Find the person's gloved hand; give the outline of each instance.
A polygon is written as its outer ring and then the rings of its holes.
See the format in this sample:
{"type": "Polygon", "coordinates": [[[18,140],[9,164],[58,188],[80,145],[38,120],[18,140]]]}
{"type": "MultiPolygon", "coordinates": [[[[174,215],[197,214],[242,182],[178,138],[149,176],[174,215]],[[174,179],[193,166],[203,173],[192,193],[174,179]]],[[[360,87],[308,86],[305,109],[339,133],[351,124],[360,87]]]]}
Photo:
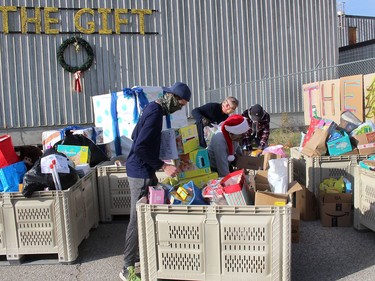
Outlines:
{"type": "Polygon", "coordinates": [[[205,126],[210,126],[211,125],[211,121],[207,118],[206,117],[202,117],[201,121],[204,127],[205,126]]]}

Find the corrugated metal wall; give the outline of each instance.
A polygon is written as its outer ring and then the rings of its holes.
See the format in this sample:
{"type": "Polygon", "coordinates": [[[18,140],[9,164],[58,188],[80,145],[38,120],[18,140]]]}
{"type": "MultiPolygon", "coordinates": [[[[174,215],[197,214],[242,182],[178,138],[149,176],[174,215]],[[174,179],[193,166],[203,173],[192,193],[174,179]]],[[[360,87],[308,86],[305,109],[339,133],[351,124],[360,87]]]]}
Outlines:
{"type": "Polygon", "coordinates": [[[364,42],[365,41],[375,39],[375,17],[355,16],[350,15],[346,15],[342,18],[338,17],[339,25],[339,47],[341,47],[349,45],[348,28],[351,27],[357,27],[356,38],[357,39],[356,43],[364,42]]]}
{"type": "MultiPolygon", "coordinates": [[[[2,6],[27,6],[31,18],[34,14],[34,7],[58,7],[59,12],[51,16],[59,18],[59,35],[8,33],[0,32],[0,112],[0,128],[28,128],[44,126],[57,126],[75,124],[90,124],[95,122],[91,104],[91,96],[112,92],[136,85],[158,86],[171,84],[177,81],[185,81],[192,89],[193,97],[189,105],[189,110],[211,100],[220,100],[224,95],[231,94],[240,99],[240,112],[254,102],[262,102],[270,113],[293,112],[302,112],[301,94],[294,85],[302,81],[284,80],[282,89],[273,84],[267,85],[267,94],[251,86],[254,81],[338,64],[336,4],[333,0],[216,0],[196,1],[192,0],[134,1],[86,1],[80,0],[50,1],[14,1],[4,0],[2,6]],[[75,33],[73,17],[79,8],[91,8],[95,10],[94,20],[97,30],[102,22],[95,8],[153,9],[153,14],[145,16],[145,35],[128,34],[139,31],[139,18],[133,15],[122,15],[130,22],[120,30],[128,33],[107,35],[75,33]],[[63,41],[73,36],[79,36],[89,42],[95,53],[94,65],[83,74],[83,93],[77,93],[72,90],[73,79],[72,74],[64,70],[57,61],[56,52],[63,41]]],[[[81,65],[86,59],[84,52],[76,54],[72,46],[65,53],[66,61],[73,65],[81,65]]],[[[20,11],[9,14],[9,30],[20,31],[20,11]]],[[[113,28],[113,12],[108,18],[108,27],[113,28]]],[[[82,26],[91,18],[84,16],[82,26]]],[[[332,74],[328,73],[322,80],[329,79],[332,74]]],[[[307,77],[305,83],[314,78],[307,77]]],[[[28,30],[35,30],[32,24],[28,30]]],[[[1,21],[4,14],[0,14],[1,21]]]]}

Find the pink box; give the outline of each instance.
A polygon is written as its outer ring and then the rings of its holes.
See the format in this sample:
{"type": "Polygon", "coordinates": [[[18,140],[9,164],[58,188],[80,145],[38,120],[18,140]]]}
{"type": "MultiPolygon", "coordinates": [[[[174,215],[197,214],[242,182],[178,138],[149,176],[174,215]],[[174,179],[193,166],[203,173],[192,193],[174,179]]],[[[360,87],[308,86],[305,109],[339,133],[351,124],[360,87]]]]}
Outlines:
{"type": "Polygon", "coordinates": [[[165,192],[163,188],[162,187],[154,186],[149,186],[149,204],[164,204],[165,202],[165,192]]]}

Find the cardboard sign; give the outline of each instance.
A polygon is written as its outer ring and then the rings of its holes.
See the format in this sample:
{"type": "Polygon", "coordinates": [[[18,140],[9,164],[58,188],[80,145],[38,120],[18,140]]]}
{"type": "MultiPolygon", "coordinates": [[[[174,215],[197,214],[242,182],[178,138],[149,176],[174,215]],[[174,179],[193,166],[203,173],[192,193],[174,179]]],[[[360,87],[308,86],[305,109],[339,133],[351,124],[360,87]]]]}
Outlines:
{"type": "Polygon", "coordinates": [[[363,104],[363,75],[354,75],[356,76],[351,76],[340,78],[340,85],[341,107],[341,111],[351,111],[358,119],[362,121],[364,120],[363,104]]]}
{"type": "Polygon", "coordinates": [[[364,96],[364,109],[365,121],[371,121],[375,123],[375,73],[366,75],[363,76],[364,96]]]}
{"type": "Polygon", "coordinates": [[[313,82],[315,83],[305,84],[303,86],[303,92],[304,112],[305,123],[306,125],[310,124],[310,121],[313,116],[312,107],[314,105],[315,105],[319,113],[320,109],[320,97],[319,86],[319,82],[313,82]]]}
{"type": "Polygon", "coordinates": [[[340,104],[340,82],[339,78],[334,80],[321,81],[319,85],[320,91],[319,90],[320,96],[320,104],[316,106],[318,116],[324,118],[332,120],[338,124],[340,123],[340,117],[341,111],[340,104]]]}

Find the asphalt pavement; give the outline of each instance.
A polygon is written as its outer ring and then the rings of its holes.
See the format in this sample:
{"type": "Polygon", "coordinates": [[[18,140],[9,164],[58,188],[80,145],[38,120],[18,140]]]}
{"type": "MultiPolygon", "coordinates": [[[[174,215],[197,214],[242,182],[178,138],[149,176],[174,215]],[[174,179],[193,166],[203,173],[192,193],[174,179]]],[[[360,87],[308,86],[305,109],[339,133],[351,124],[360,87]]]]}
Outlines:
{"type": "MultiPolygon", "coordinates": [[[[317,280],[321,281],[342,280],[370,281],[375,279],[375,231],[359,232],[352,227],[342,227],[338,228],[328,227],[322,227],[319,220],[310,222],[301,221],[300,232],[300,242],[292,245],[291,270],[291,281],[317,280]]],[[[76,263],[68,265],[58,264],[54,257],[45,257],[36,255],[33,259],[26,259],[19,265],[7,265],[6,260],[0,260],[0,280],[4,281],[13,280],[41,281],[46,280],[80,280],[120,280],[118,274],[122,266],[122,255],[124,243],[124,235],[127,223],[127,216],[107,224],[99,224],[98,228],[91,231],[89,237],[79,245],[79,256],[76,263]]]]}

